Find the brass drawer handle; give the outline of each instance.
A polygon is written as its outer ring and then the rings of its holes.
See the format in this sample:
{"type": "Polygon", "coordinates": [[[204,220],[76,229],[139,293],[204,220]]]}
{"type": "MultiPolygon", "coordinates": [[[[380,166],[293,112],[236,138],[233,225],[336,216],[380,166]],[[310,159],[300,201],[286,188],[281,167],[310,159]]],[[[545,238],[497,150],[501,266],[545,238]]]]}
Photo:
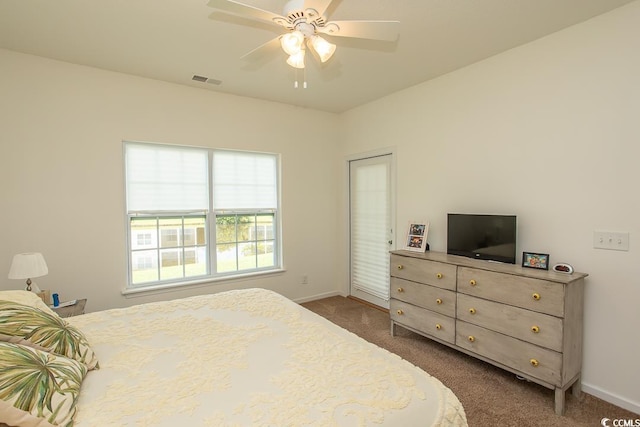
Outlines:
{"type": "Polygon", "coordinates": [[[469,342],[473,342],[475,341],[475,337],[473,336],[468,336],[468,340],[469,342]]]}
{"type": "Polygon", "coordinates": [[[436,303],[439,305],[443,303],[442,299],[438,298],[437,300],[436,298],[436,303]]]}
{"type": "Polygon", "coordinates": [[[535,325],[531,327],[531,331],[534,333],[538,333],[540,332],[540,328],[536,325],[535,325]]]}
{"type": "Polygon", "coordinates": [[[443,327],[439,324],[436,324],[435,326],[437,330],[439,330],[443,327]]]}
{"type": "Polygon", "coordinates": [[[404,292],[404,289],[402,287],[398,287],[400,288],[397,288],[397,291],[400,293],[404,292]]]}
{"type": "Polygon", "coordinates": [[[398,271],[399,270],[402,270],[404,268],[403,265],[402,266],[401,264],[397,266],[398,271]]]}
{"type": "Polygon", "coordinates": [[[472,286],[476,286],[477,283],[476,280],[472,279],[469,282],[469,284],[472,286]]]}
{"type": "Polygon", "coordinates": [[[402,315],[404,314],[403,310],[399,309],[398,308],[397,313],[398,315],[402,315]]]}
{"type": "Polygon", "coordinates": [[[471,315],[472,313],[472,315],[476,313],[476,309],[475,308],[471,308],[468,310],[471,315]]]}
{"type": "Polygon", "coordinates": [[[530,362],[531,366],[536,367],[540,366],[539,365],[539,361],[535,359],[530,359],[530,362]]]}
{"type": "Polygon", "coordinates": [[[441,273],[437,273],[436,276],[439,280],[440,279],[443,277],[443,274],[441,273]]]}
{"type": "Polygon", "coordinates": [[[534,293],[533,295],[532,293],[532,298],[537,301],[539,301],[541,298],[540,294],[536,293],[534,293]]]}

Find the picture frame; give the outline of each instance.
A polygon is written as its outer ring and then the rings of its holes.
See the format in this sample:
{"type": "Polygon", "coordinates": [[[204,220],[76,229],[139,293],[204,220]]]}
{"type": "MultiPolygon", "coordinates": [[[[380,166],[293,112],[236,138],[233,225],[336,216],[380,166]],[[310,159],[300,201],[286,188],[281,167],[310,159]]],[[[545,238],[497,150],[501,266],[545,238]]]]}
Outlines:
{"type": "Polygon", "coordinates": [[[522,267],[538,269],[543,270],[549,270],[549,254],[538,253],[530,252],[523,252],[522,261],[522,267]]]}
{"type": "Polygon", "coordinates": [[[427,243],[427,239],[429,226],[429,222],[425,221],[410,221],[408,224],[407,231],[404,248],[406,250],[420,252],[424,252],[428,246],[427,243]]]}

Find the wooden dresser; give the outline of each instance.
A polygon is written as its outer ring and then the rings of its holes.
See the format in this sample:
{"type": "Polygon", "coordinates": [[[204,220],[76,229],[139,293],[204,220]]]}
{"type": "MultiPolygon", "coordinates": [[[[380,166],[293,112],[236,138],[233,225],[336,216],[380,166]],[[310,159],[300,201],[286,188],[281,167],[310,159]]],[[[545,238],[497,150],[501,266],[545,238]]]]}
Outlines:
{"type": "Polygon", "coordinates": [[[488,262],[436,252],[392,251],[390,262],[390,296],[391,334],[394,335],[396,325],[401,326],[518,375],[555,391],[555,412],[560,415],[564,414],[565,393],[569,386],[576,397],[581,393],[580,381],[582,358],[582,332],[584,279],[588,274],[575,272],[571,274],[525,268],[514,265],[488,262]]]}

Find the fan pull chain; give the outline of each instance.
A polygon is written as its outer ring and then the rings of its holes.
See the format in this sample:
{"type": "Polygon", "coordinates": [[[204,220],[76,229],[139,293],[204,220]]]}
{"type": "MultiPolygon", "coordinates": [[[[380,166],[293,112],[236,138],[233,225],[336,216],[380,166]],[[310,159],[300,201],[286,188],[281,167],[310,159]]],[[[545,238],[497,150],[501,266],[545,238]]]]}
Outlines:
{"type": "MultiPolygon", "coordinates": [[[[298,89],[299,88],[298,69],[295,69],[295,76],[294,85],[294,89],[298,89]]],[[[306,68],[303,68],[303,81],[302,85],[303,89],[306,89],[308,87],[306,79],[306,68]]]]}

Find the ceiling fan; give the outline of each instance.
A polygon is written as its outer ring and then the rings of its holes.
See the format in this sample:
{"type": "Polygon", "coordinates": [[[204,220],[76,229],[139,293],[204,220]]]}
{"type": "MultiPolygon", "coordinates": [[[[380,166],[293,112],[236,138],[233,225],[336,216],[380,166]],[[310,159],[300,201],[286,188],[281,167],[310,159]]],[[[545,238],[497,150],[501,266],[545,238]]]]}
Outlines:
{"type": "Polygon", "coordinates": [[[241,58],[247,58],[264,49],[280,44],[282,48],[289,56],[287,63],[295,68],[305,68],[304,60],[306,48],[309,47],[323,63],[330,59],[336,49],[336,45],[329,42],[321,36],[340,37],[347,37],[385,41],[395,41],[399,33],[399,21],[378,21],[364,20],[328,21],[324,14],[333,0],[288,0],[281,15],[232,0],[210,0],[207,5],[221,11],[242,17],[281,26],[289,31],[251,51],[241,58]]]}

